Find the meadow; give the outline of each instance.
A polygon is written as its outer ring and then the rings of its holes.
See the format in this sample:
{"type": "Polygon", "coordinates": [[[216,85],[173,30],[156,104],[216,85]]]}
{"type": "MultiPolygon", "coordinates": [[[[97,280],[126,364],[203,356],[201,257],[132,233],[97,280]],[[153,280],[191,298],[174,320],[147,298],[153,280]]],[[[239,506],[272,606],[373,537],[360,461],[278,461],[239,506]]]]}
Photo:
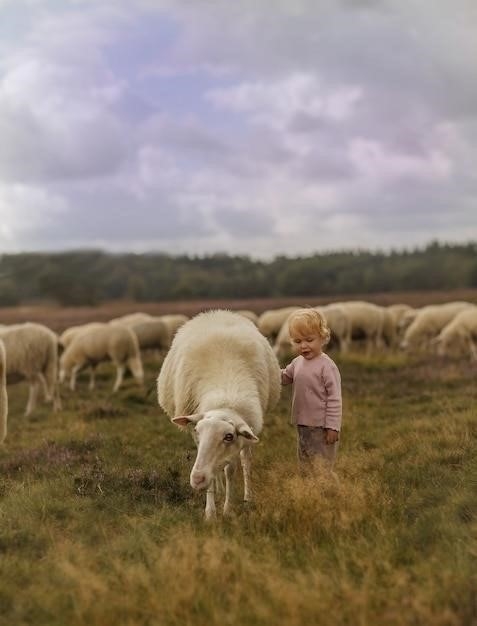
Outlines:
{"type": "Polygon", "coordinates": [[[203,520],[204,494],[192,492],[188,479],[195,452],[192,438],[172,425],[157,405],[154,383],[160,368],[160,359],[146,358],[146,384],[141,390],[130,377],[115,396],[110,395],[114,374],[106,363],[98,368],[96,392],[87,391],[87,376],[80,375],[76,393],[62,387],[63,410],[53,414],[45,404],[27,419],[23,415],[28,393],[25,383],[9,386],[9,433],[0,454],[0,622],[9,626],[132,626],[299,625],[470,626],[477,623],[477,365],[464,360],[445,360],[389,354],[367,356],[357,353],[345,356],[333,355],[342,372],[344,405],[343,429],[336,469],[340,484],[331,481],[318,467],[312,475],[301,476],[296,463],[295,430],[289,423],[290,389],[284,388],[279,404],[268,416],[260,442],[254,449],[253,480],[256,504],[244,510],[237,490],[234,516],[208,524],[203,520]]]}

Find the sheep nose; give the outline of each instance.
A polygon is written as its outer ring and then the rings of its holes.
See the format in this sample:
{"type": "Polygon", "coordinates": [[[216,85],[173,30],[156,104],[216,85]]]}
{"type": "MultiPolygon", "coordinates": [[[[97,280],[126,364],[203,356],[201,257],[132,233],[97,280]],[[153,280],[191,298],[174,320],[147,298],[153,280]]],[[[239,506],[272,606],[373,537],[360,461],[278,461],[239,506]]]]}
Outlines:
{"type": "Polygon", "coordinates": [[[191,486],[195,489],[202,489],[206,487],[207,485],[207,481],[206,474],[202,472],[192,472],[190,478],[190,482],[191,486]]]}

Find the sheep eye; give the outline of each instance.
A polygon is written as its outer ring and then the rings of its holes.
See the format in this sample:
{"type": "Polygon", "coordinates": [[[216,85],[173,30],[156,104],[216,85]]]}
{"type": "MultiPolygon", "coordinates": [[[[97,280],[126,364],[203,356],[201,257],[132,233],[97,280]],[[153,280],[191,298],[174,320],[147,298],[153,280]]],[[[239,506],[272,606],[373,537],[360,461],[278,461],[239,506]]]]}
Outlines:
{"type": "Polygon", "coordinates": [[[230,442],[234,440],[234,435],[232,433],[228,433],[223,437],[224,441],[230,442]]]}

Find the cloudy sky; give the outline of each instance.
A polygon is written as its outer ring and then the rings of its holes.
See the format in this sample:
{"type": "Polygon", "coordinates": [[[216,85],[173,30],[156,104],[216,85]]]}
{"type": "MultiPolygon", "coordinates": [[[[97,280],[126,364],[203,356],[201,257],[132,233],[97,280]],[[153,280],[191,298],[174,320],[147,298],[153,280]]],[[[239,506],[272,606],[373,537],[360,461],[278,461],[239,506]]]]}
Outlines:
{"type": "Polygon", "coordinates": [[[94,247],[116,251],[206,254],[220,252],[266,258],[354,248],[390,250],[424,245],[431,240],[463,242],[477,239],[477,5],[475,0],[140,0],[0,0],[0,253],[94,247]]]}

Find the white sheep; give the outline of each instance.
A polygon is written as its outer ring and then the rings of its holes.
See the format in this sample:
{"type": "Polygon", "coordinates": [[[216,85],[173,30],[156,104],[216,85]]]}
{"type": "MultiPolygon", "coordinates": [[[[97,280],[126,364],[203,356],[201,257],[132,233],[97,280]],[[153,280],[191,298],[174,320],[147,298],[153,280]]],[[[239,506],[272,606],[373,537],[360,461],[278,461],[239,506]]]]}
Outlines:
{"type": "Polygon", "coordinates": [[[383,344],[383,332],[385,317],[383,307],[364,301],[347,301],[343,302],[337,302],[345,311],[349,319],[351,326],[351,340],[364,340],[366,352],[370,353],[373,348],[380,349],[383,344]]]}
{"type": "MultiPolygon", "coordinates": [[[[330,304],[319,307],[314,307],[324,315],[331,332],[331,341],[336,342],[339,350],[344,353],[348,350],[349,345],[351,338],[351,326],[349,318],[344,308],[339,305],[330,304]]],[[[284,359],[292,350],[288,326],[288,317],[279,332],[273,348],[278,359],[284,359]]]]}
{"type": "Polygon", "coordinates": [[[254,312],[250,310],[244,309],[241,309],[233,311],[245,317],[251,321],[256,325],[257,325],[259,316],[254,312]]]}
{"type": "Polygon", "coordinates": [[[416,311],[414,308],[406,304],[397,303],[384,307],[385,317],[383,332],[384,339],[387,345],[391,348],[396,348],[405,329],[411,323],[416,311]]]}
{"type": "Polygon", "coordinates": [[[183,314],[168,314],[164,315],[158,316],[154,319],[158,319],[165,323],[169,331],[169,346],[172,341],[177,331],[190,319],[187,315],[183,314]]]}
{"type": "Polygon", "coordinates": [[[291,306],[276,309],[266,310],[258,317],[257,326],[260,332],[273,343],[276,339],[277,335],[290,314],[299,308],[298,306],[291,306]]]}
{"type": "Polygon", "coordinates": [[[62,332],[59,337],[59,343],[64,350],[70,344],[74,337],[85,330],[92,329],[90,328],[100,327],[105,324],[101,322],[91,322],[83,324],[69,327],[62,332]]]}
{"type": "Polygon", "coordinates": [[[402,339],[407,329],[411,324],[414,320],[422,308],[418,307],[420,308],[411,308],[410,310],[406,311],[402,314],[397,322],[397,332],[398,336],[402,339]]]}
{"type": "Polygon", "coordinates": [[[8,399],[7,393],[6,374],[6,354],[4,345],[2,340],[0,338],[0,444],[3,443],[7,434],[8,399]]]}
{"type": "Polygon", "coordinates": [[[52,330],[41,324],[27,322],[8,326],[0,329],[0,338],[5,346],[7,381],[8,385],[25,379],[29,385],[29,396],[24,416],[30,415],[36,407],[39,387],[43,387],[45,394],[45,399],[53,404],[53,410],[58,410],[61,406],[57,382],[58,376],[58,337],[52,330]]]}
{"type": "Polygon", "coordinates": [[[153,318],[150,314],[141,312],[135,312],[128,314],[114,318],[109,321],[112,323],[119,323],[126,326],[129,326],[149,320],[153,318]]]}
{"type": "Polygon", "coordinates": [[[138,340],[139,347],[141,350],[162,349],[169,349],[171,342],[171,334],[168,325],[161,318],[151,318],[151,319],[133,324],[130,327],[135,334],[138,340]]]}
{"type": "Polygon", "coordinates": [[[400,345],[401,349],[408,351],[410,350],[421,351],[431,347],[431,342],[440,332],[458,313],[472,305],[467,302],[450,302],[450,303],[430,305],[421,308],[412,322],[406,330],[400,345]]]}
{"type": "Polygon", "coordinates": [[[250,502],[252,497],[250,482],[251,444],[256,443],[263,426],[263,414],[275,405],[280,395],[280,368],[270,345],[251,321],[231,311],[215,310],[199,314],[186,323],[176,334],[159,374],[157,382],[159,404],[175,424],[181,427],[193,424],[198,451],[190,476],[190,484],[195,489],[207,489],[205,516],[207,520],[215,516],[215,477],[220,470],[224,469],[226,479],[224,514],[230,513],[231,503],[231,479],[235,463],[239,457],[243,468],[244,502],[250,502]]]}
{"type": "Polygon", "coordinates": [[[477,306],[470,306],[456,315],[440,332],[439,334],[433,341],[437,349],[438,356],[459,356],[468,354],[472,360],[477,360],[477,306]]]}
{"type": "Polygon", "coordinates": [[[70,375],[70,389],[75,390],[77,373],[84,367],[90,367],[93,373],[90,379],[90,390],[95,387],[94,372],[98,363],[110,360],[116,365],[117,374],[113,389],[113,393],[117,391],[121,385],[126,367],[128,367],[138,384],[142,385],[144,376],[142,364],[137,337],[131,329],[119,324],[106,323],[85,330],[76,335],[60,357],[60,382],[64,381],[66,377],[70,375]]]}

